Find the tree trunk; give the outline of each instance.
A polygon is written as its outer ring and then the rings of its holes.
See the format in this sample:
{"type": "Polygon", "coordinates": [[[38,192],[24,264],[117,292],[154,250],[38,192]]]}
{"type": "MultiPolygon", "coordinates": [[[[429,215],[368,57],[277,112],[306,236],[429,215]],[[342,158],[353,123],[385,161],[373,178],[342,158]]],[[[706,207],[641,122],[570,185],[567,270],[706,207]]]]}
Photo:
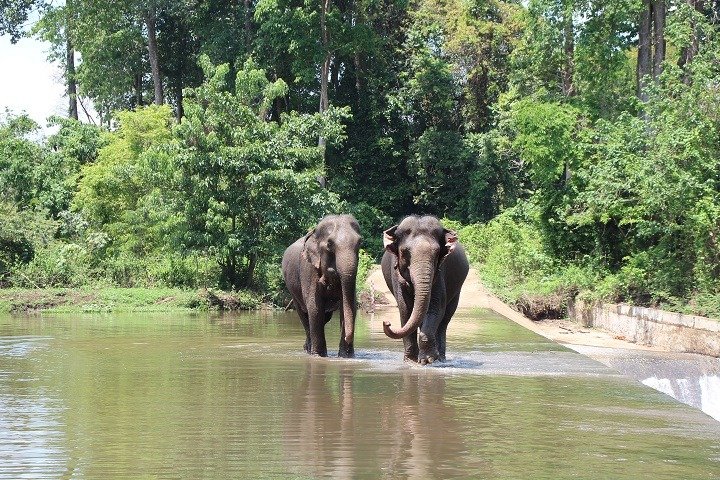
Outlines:
{"type": "MultiPolygon", "coordinates": [[[[321,36],[322,46],[325,53],[325,57],[321,66],[320,77],[320,97],[319,112],[324,113],[329,108],[328,89],[328,77],[330,68],[331,54],[328,49],[329,47],[329,34],[327,28],[326,18],[330,5],[330,0],[323,0],[321,6],[320,24],[321,28],[321,36]]],[[[318,140],[318,146],[324,148],[327,140],[321,135],[318,140]]]]}
{"type": "Polygon", "coordinates": [[[639,36],[637,60],[637,95],[643,101],[647,101],[648,97],[645,89],[647,76],[651,75],[652,56],[651,47],[651,29],[652,7],[651,0],[643,0],[643,9],[640,16],[639,29],[639,36]]]}
{"type": "Polygon", "coordinates": [[[183,90],[181,81],[179,79],[175,84],[175,95],[177,104],[176,111],[176,118],[179,123],[184,115],[183,102],[183,94],[182,90],[183,90]]]}
{"type": "Polygon", "coordinates": [[[154,9],[152,9],[146,13],[144,21],[145,20],[148,36],[148,50],[154,86],[154,103],[161,106],[164,102],[163,88],[158,55],[158,49],[156,33],[156,18],[154,9]]]}
{"type": "Polygon", "coordinates": [[[664,35],[666,16],[666,9],[665,0],[653,0],[653,45],[654,49],[653,56],[653,80],[657,80],[662,72],[662,64],[665,60],[666,42],[664,35]]]}
{"type": "MultiPolygon", "coordinates": [[[[691,77],[687,67],[692,61],[699,50],[699,34],[695,20],[691,21],[692,37],[689,44],[681,49],[680,56],[678,60],[678,66],[684,70],[683,79],[684,84],[691,84],[691,77]]],[[[703,0],[686,0],[689,5],[699,12],[702,12],[704,8],[704,4],[703,0]]]]}
{"type": "Polygon", "coordinates": [[[565,97],[569,97],[574,95],[573,77],[574,71],[574,37],[573,10],[572,1],[565,7],[564,30],[564,63],[562,75],[562,92],[565,97]]]}
{"type": "Polygon", "coordinates": [[[356,91],[358,98],[358,104],[360,104],[361,90],[362,90],[361,65],[360,55],[359,52],[355,52],[353,60],[354,61],[355,79],[355,85],[356,91]]]}
{"type": "Polygon", "coordinates": [[[77,86],[75,76],[75,52],[68,32],[66,29],[66,73],[67,89],[69,101],[68,117],[78,121],[77,86]]]}
{"type": "Polygon", "coordinates": [[[142,74],[138,72],[135,76],[134,87],[135,85],[135,94],[136,106],[139,107],[143,105],[142,82],[142,74]]]}
{"type": "MultiPolygon", "coordinates": [[[[356,93],[358,98],[357,103],[361,105],[362,76],[362,65],[360,52],[356,49],[353,56],[353,60],[355,79],[355,85],[356,93]]],[[[362,3],[358,0],[356,0],[353,5],[354,11],[353,27],[358,25],[362,25],[365,20],[364,17],[364,9],[362,3]]]]}
{"type": "Polygon", "coordinates": [[[249,55],[251,51],[252,34],[251,13],[251,0],[244,0],[244,32],[245,48],[246,52],[245,53],[249,55]]]}
{"type": "Polygon", "coordinates": [[[250,253],[248,256],[248,264],[243,284],[244,288],[249,288],[252,284],[253,279],[255,270],[258,262],[258,257],[256,253],[250,253]]]}
{"type": "Polygon", "coordinates": [[[339,76],[340,64],[338,61],[337,57],[333,57],[331,66],[330,71],[330,82],[333,87],[335,92],[337,92],[339,85],[339,76]]]}

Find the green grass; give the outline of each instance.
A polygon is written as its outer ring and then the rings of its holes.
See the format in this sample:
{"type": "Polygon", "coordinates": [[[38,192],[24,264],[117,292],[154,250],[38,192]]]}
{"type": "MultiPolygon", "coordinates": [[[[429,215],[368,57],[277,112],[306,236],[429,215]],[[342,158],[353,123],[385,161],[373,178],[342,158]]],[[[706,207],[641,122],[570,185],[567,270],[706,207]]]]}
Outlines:
{"type": "Polygon", "coordinates": [[[44,312],[63,313],[126,312],[158,312],[191,311],[215,309],[220,310],[247,310],[257,308],[262,302],[262,295],[252,292],[223,292],[200,290],[188,290],[173,288],[118,288],[108,287],[98,288],[84,287],[86,288],[10,289],[0,289],[0,313],[44,312]]]}

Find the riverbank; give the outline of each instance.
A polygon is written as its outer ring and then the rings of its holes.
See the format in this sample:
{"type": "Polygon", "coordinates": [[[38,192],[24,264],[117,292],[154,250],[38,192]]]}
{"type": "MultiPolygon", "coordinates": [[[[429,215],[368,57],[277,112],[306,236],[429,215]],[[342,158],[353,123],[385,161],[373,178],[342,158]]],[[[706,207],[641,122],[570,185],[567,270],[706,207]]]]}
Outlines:
{"type": "Polygon", "coordinates": [[[0,289],[0,313],[33,313],[37,312],[60,313],[129,312],[172,312],[214,310],[223,310],[228,311],[256,309],[262,305],[262,295],[254,292],[226,292],[209,289],[190,290],[173,288],[116,288],[112,287],[98,288],[87,287],[85,288],[15,289],[0,289]]]}
{"type": "MultiPolygon", "coordinates": [[[[597,328],[586,328],[575,322],[568,319],[549,319],[538,321],[531,320],[518,311],[512,308],[493,294],[481,283],[476,270],[471,268],[462,289],[458,308],[484,308],[493,310],[528,329],[560,344],[624,349],[658,351],[665,351],[661,348],[629,342],[624,338],[597,328]]],[[[374,305],[376,309],[383,310],[389,307],[396,307],[396,302],[386,285],[379,268],[375,268],[368,277],[367,286],[381,300],[374,305]]]]}

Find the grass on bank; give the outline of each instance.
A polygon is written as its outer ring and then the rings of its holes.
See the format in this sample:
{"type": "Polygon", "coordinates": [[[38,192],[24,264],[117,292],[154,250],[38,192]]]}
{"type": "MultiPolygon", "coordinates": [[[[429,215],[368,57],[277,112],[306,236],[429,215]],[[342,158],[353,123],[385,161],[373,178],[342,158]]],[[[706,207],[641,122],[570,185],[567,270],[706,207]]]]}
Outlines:
{"type": "Polygon", "coordinates": [[[514,306],[531,319],[562,318],[567,316],[568,303],[574,297],[593,302],[619,303],[623,302],[681,313],[720,319],[720,294],[711,292],[699,292],[684,298],[674,297],[652,285],[652,272],[642,262],[642,255],[630,260],[616,272],[609,272],[591,259],[576,263],[561,262],[547,252],[542,239],[542,234],[525,213],[517,209],[509,209],[486,224],[463,225],[447,220],[442,220],[446,227],[456,229],[472,263],[484,284],[504,301],[514,306]]]}
{"type": "MultiPolygon", "coordinates": [[[[145,312],[201,311],[212,310],[226,311],[251,310],[259,308],[267,303],[268,299],[282,308],[288,303],[289,297],[280,278],[270,282],[273,287],[264,292],[246,290],[232,292],[215,289],[197,289],[154,287],[109,287],[105,286],[69,288],[0,288],[0,313],[29,313],[33,312],[74,313],[145,312]]],[[[375,260],[365,251],[361,249],[357,280],[359,296],[363,291],[363,287],[375,260]]]]}
{"type": "Polygon", "coordinates": [[[84,287],[86,288],[8,289],[0,289],[0,313],[46,312],[61,313],[149,312],[193,311],[212,310],[252,310],[262,305],[263,298],[262,294],[247,291],[233,292],[226,292],[202,289],[198,290],[190,290],[174,288],[120,288],[108,287],[98,288],[84,287]]]}

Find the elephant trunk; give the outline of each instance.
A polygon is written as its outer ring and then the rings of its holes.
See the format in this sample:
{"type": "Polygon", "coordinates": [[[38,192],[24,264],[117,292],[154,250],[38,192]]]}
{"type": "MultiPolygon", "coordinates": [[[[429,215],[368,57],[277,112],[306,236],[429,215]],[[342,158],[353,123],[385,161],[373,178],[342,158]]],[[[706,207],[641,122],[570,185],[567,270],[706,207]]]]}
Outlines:
{"type": "Polygon", "coordinates": [[[428,310],[430,302],[431,291],[434,278],[434,271],[432,262],[424,262],[411,266],[410,275],[414,288],[414,297],[413,308],[410,317],[404,326],[397,330],[393,329],[387,321],[384,322],[383,327],[384,333],[389,337],[395,339],[400,339],[405,337],[416,330],[421,324],[428,310]]]}
{"type": "Polygon", "coordinates": [[[342,294],[342,316],[344,335],[344,340],[348,345],[352,345],[354,337],[354,326],[357,308],[356,303],[356,288],[357,260],[350,263],[344,263],[338,260],[338,266],[342,265],[346,266],[339,269],[342,294]]]}

